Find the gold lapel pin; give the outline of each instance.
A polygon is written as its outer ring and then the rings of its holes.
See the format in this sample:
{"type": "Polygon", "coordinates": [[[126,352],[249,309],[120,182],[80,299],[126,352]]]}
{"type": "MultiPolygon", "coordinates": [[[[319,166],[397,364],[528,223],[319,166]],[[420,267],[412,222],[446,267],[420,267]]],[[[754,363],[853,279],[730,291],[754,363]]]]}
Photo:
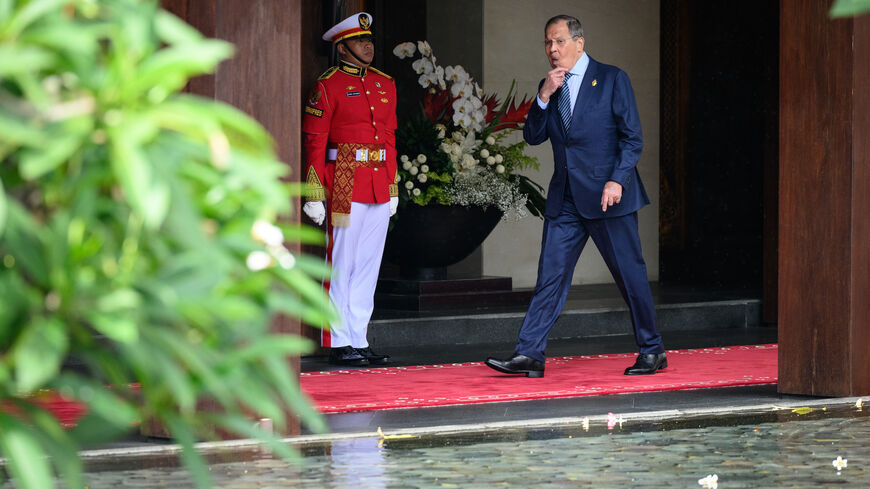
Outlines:
{"type": "Polygon", "coordinates": [[[597,79],[594,79],[591,84],[594,88],[597,84],[597,79]]]}

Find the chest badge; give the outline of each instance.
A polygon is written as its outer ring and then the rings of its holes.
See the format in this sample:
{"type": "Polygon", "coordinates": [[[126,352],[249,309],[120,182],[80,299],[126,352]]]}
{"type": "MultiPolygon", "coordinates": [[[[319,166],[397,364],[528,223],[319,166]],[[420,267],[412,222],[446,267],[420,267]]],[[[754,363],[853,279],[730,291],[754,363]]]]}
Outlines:
{"type": "Polygon", "coordinates": [[[597,84],[597,79],[594,79],[591,84],[594,88],[597,84]]]}
{"type": "Polygon", "coordinates": [[[376,87],[380,88],[381,86],[380,82],[375,82],[376,87]]]}
{"type": "Polygon", "coordinates": [[[386,98],[382,98],[379,100],[383,103],[387,103],[390,101],[386,98]]]}
{"type": "Polygon", "coordinates": [[[348,91],[346,94],[347,97],[356,97],[360,96],[360,92],[358,91],[348,91]]]}
{"type": "Polygon", "coordinates": [[[350,85],[346,87],[346,91],[350,91],[355,89],[356,87],[352,85],[350,85]]]}

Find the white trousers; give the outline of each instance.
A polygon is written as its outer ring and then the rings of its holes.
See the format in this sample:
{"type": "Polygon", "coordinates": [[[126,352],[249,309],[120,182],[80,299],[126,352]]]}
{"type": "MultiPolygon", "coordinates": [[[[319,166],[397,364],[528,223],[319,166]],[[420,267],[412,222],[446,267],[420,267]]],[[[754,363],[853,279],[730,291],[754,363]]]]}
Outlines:
{"type": "Polygon", "coordinates": [[[330,330],[324,330],[322,336],[322,345],[326,347],[351,346],[355,348],[364,348],[369,345],[366,336],[368,324],[374,307],[374,297],[390,216],[388,203],[380,204],[370,204],[351,202],[350,227],[332,227],[328,250],[331,255],[332,275],[329,287],[329,295],[340,315],[340,323],[330,325],[330,330]]]}

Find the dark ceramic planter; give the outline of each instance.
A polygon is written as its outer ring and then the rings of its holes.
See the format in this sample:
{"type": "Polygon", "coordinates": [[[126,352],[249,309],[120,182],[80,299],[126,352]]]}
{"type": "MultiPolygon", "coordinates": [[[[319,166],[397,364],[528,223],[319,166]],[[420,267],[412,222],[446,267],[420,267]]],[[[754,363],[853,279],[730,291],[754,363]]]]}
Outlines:
{"type": "Polygon", "coordinates": [[[448,206],[432,204],[424,206],[410,204],[399,210],[395,224],[388,234],[384,254],[385,259],[398,265],[403,278],[436,279],[446,277],[446,267],[464,259],[477,249],[496,226],[501,218],[502,212],[496,207],[491,206],[485,209],[475,206],[448,206]]]}

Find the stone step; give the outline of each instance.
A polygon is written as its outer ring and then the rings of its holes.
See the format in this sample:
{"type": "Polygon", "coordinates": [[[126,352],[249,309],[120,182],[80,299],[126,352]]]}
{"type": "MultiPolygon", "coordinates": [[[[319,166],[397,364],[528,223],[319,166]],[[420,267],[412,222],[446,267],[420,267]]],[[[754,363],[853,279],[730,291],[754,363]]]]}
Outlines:
{"type": "Polygon", "coordinates": [[[474,309],[516,305],[530,302],[532,290],[513,290],[512,279],[508,277],[483,276],[481,277],[456,277],[433,279],[381,278],[378,282],[375,297],[375,308],[387,310],[422,311],[436,311],[450,309],[474,309]]]}
{"type": "MultiPolygon", "coordinates": [[[[379,349],[460,344],[485,344],[514,342],[525,315],[525,307],[516,307],[508,312],[495,309],[474,309],[436,314],[409,313],[376,311],[375,318],[369,323],[368,340],[379,349]]],[[[717,300],[702,300],[694,299],[681,301],[657,299],[656,309],[659,329],[662,335],[683,331],[757,327],[762,325],[761,301],[755,297],[740,298],[738,293],[737,298],[725,298],[717,300]]],[[[550,338],[576,338],[632,334],[631,318],[622,299],[611,295],[583,300],[569,301],[552,330],[550,338]]],[[[519,304],[529,304],[527,298],[519,304]]]]}

